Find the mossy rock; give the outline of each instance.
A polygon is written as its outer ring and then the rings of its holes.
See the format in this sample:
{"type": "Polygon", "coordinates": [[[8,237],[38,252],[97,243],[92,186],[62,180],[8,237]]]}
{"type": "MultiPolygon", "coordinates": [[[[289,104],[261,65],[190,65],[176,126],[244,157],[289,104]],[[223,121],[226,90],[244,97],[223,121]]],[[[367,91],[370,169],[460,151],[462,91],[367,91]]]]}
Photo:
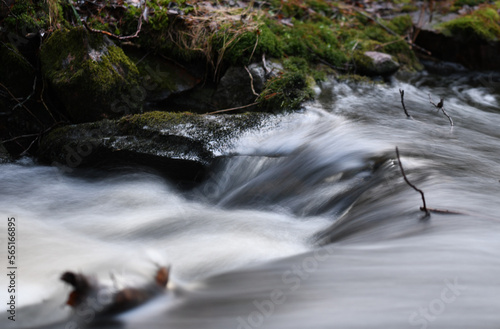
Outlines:
{"type": "Polygon", "coordinates": [[[442,31],[445,35],[449,35],[457,37],[465,41],[476,39],[482,40],[488,42],[494,42],[500,40],[500,14],[493,8],[486,7],[475,11],[472,13],[444,23],[438,26],[438,29],[442,31]]]}
{"type": "Polygon", "coordinates": [[[40,55],[43,73],[64,105],[71,119],[75,122],[87,122],[109,117],[117,117],[128,114],[141,112],[142,108],[144,88],[139,84],[139,73],[137,68],[131,60],[123,53],[122,49],[118,47],[107,38],[96,34],[90,34],[83,28],[74,28],[69,30],[58,30],[54,32],[42,47],[40,55]]]}
{"type": "Polygon", "coordinates": [[[395,73],[399,68],[399,64],[395,61],[394,61],[390,55],[383,53],[370,51],[364,52],[357,51],[354,55],[354,60],[356,64],[357,72],[367,76],[381,76],[386,77],[391,75],[395,73]]]}
{"type": "Polygon", "coordinates": [[[260,113],[228,115],[200,115],[189,113],[149,112],[144,114],[130,115],[117,120],[102,120],[98,122],[70,125],[56,129],[42,139],[38,154],[41,161],[66,168],[87,167],[121,167],[125,165],[137,165],[152,168],[177,181],[186,181],[193,182],[201,180],[217,157],[230,154],[235,141],[248,131],[260,127],[269,115],[260,113]]]}

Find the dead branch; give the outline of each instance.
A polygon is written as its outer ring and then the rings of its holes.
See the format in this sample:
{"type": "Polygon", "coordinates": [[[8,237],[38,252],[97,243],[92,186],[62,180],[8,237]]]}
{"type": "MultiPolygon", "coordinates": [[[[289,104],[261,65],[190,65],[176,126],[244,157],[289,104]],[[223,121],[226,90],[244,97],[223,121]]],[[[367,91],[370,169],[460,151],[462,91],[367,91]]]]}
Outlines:
{"type": "Polygon", "coordinates": [[[401,101],[403,109],[407,117],[407,118],[411,118],[411,117],[408,112],[405,106],[404,99],[404,90],[400,89],[399,90],[401,97],[401,101]]]}
{"type": "Polygon", "coordinates": [[[253,77],[250,71],[247,66],[244,66],[244,67],[248,74],[250,78],[250,84],[252,92],[255,96],[259,97],[260,95],[257,93],[256,92],[254,88],[254,82],[253,77]]]}
{"type": "Polygon", "coordinates": [[[100,33],[115,38],[119,40],[125,40],[135,38],[137,38],[140,32],[142,27],[143,17],[145,14],[147,9],[147,5],[140,16],[139,16],[137,28],[136,32],[132,35],[126,36],[120,36],[107,31],[93,29],[93,28],[89,27],[85,20],[81,19],[81,21],[87,30],[94,33],[100,33]]]}
{"type": "Polygon", "coordinates": [[[259,34],[257,34],[256,39],[256,41],[251,54],[249,58],[248,64],[249,63],[250,63],[253,56],[257,47],[259,40],[259,34]]]}
{"type": "Polygon", "coordinates": [[[440,214],[451,214],[462,215],[466,213],[461,212],[446,210],[437,209],[433,208],[428,208],[429,212],[440,214]]]}
{"type": "Polygon", "coordinates": [[[262,64],[265,71],[265,76],[268,77],[271,72],[271,71],[267,66],[265,55],[265,53],[263,53],[262,56],[262,64]]]}
{"type": "Polygon", "coordinates": [[[28,96],[21,102],[20,102],[13,107],[12,110],[14,110],[18,107],[24,106],[24,105],[35,93],[37,79],[36,75],[33,83],[32,92],[29,96],[28,96]]]}
{"type": "Polygon", "coordinates": [[[415,190],[421,194],[422,201],[423,203],[423,207],[420,207],[420,210],[425,212],[426,213],[426,217],[430,216],[430,213],[426,206],[425,196],[424,195],[423,191],[419,189],[409,181],[404,171],[400,157],[398,147],[396,147],[396,153],[398,161],[398,164],[400,168],[401,172],[406,183],[415,190]]]}
{"type": "MultiPolygon", "coordinates": [[[[0,82],[0,86],[6,90],[12,98],[14,100],[32,116],[43,126],[43,124],[40,119],[33,114],[25,105],[18,100],[6,86],[1,83],[0,82]]],[[[16,105],[13,109],[15,109],[16,105]]]]}
{"type": "Polygon", "coordinates": [[[431,98],[430,94],[428,94],[430,103],[436,108],[439,110],[437,111],[441,110],[446,117],[447,117],[449,121],[451,126],[453,127],[454,125],[452,118],[448,115],[444,108],[444,100],[445,99],[441,98],[439,103],[437,104],[434,103],[431,98]]]}
{"type": "Polygon", "coordinates": [[[248,104],[243,106],[231,108],[219,110],[213,112],[205,113],[205,115],[208,115],[220,113],[227,112],[235,110],[237,110],[250,107],[256,105],[257,105],[261,102],[253,102],[255,103],[248,104]]]}

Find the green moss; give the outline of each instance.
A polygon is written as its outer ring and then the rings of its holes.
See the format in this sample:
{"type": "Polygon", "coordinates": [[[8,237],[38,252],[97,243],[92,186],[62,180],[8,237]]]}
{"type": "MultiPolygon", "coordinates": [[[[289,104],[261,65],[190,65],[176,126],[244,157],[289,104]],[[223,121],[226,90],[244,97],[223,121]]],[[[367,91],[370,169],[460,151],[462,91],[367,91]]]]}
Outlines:
{"type": "Polygon", "coordinates": [[[310,73],[309,65],[305,59],[296,57],[292,57],[284,61],[284,72],[268,80],[264,90],[258,98],[261,108],[270,111],[292,110],[299,108],[304,101],[312,99],[314,95],[312,88],[314,80],[310,73]]]}
{"type": "Polygon", "coordinates": [[[162,129],[161,128],[164,123],[175,124],[180,124],[186,122],[189,116],[189,121],[196,117],[198,119],[200,115],[193,114],[189,112],[165,112],[155,111],[142,114],[133,115],[124,117],[118,122],[123,125],[133,125],[141,128],[145,126],[162,129]]]}
{"type": "MultiPolygon", "coordinates": [[[[225,51],[224,56],[225,61],[233,65],[238,65],[247,64],[251,60],[250,56],[253,56],[253,59],[257,59],[261,57],[263,53],[270,57],[281,57],[283,54],[279,40],[275,34],[274,35],[266,25],[261,25],[258,30],[246,32],[239,36],[236,41],[225,51]]],[[[222,38],[219,38],[215,43],[215,48],[220,50],[223,46],[222,38]]]]}
{"type": "Polygon", "coordinates": [[[41,53],[42,71],[49,80],[65,105],[72,118],[77,121],[95,120],[102,115],[118,115],[125,111],[137,111],[141,106],[141,99],[133,99],[132,91],[138,84],[138,71],[136,67],[120,48],[106,41],[101,35],[88,33],[84,28],[75,28],[70,30],[59,30],[54,32],[43,46],[41,53]],[[123,100],[125,104],[123,108],[113,107],[114,102],[123,100]]]}
{"type": "Polygon", "coordinates": [[[49,9],[46,1],[41,1],[25,0],[23,1],[15,1],[10,8],[10,15],[5,20],[5,26],[12,31],[22,31],[24,36],[27,32],[36,31],[42,28],[47,29],[49,20],[49,9]]]}
{"type": "Polygon", "coordinates": [[[408,33],[412,28],[413,27],[413,23],[411,18],[410,15],[402,15],[394,18],[387,24],[387,28],[388,27],[400,35],[404,35],[408,33]]]}
{"type": "Polygon", "coordinates": [[[494,8],[484,7],[472,13],[441,24],[438,27],[443,33],[459,37],[465,39],[475,38],[487,41],[497,41],[500,37],[500,15],[494,8]]]}

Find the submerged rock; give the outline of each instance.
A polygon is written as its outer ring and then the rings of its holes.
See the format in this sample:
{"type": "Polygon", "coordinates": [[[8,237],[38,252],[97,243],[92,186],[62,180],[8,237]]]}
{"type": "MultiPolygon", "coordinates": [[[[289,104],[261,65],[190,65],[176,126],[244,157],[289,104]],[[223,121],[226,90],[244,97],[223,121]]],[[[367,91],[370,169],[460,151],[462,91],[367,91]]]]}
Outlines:
{"type": "Polygon", "coordinates": [[[399,68],[399,64],[393,60],[391,55],[379,52],[373,51],[367,51],[363,53],[357,53],[354,57],[356,65],[357,72],[364,75],[371,76],[389,76],[395,73],[399,68]]]}
{"type": "Polygon", "coordinates": [[[66,126],[55,130],[42,139],[39,151],[39,158],[43,161],[55,165],[73,168],[78,167],[104,167],[120,165],[138,165],[152,168],[177,181],[199,181],[204,178],[209,167],[216,157],[228,154],[237,139],[250,129],[258,127],[267,115],[262,113],[211,116],[186,113],[150,112],[145,114],[128,116],[118,120],[110,120],[66,126]]]}
{"type": "Polygon", "coordinates": [[[141,112],[143,99],[135,97],[142,92],[142,88],[139,84],[139,73],[137,68],[131,60],[123,53],[122,49],[118,47],[105,36],[94,34],[90,34],[83,28],[76,28],[69,30],[58,30],[54,32],[42,47],[40,54],[43,74],[51,84],[55,92],[64,105],[71,119],[75,122],[85,122],[141,112]]]}

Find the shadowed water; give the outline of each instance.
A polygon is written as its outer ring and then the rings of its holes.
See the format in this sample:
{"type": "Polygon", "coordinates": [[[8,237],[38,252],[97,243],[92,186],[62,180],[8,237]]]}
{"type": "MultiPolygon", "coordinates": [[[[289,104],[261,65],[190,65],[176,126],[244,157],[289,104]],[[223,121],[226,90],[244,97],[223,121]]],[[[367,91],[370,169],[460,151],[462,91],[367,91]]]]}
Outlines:
{"type": "MultiPolygon", "coordinates": [[[[492,328],[500,328],[500,217],[500,134],[499,89],[490,75],[463,75],[439,77],[429,75],[402,77],[388,86],[324,83],[317,102],[307,105],[303,112],[279,116],[271,125],[240,140],[233,153],[220,159],[206,183],[189,192],[179,192],[173,185],[154,174],[132,170],[118,174],[74,171],[70,176],[56,168],[38,166],[27,160],[0,166],[0,214],[17,217],[18,225],[19,286],[17,323],[0,318],[2,328],[72,328],[88,326],[98,328],[492,328]],[[92,275],[108,285],[139,285],[151,279],[157,265],[172,265],[172,275],[168,293],[135,310],[110,319],[91,322],[90,312],[73,313],[64,303],[70,290],[58,278],[66,269],[92,275]],[[420,195],[403,182],[396,159],[394,147],[398,146],[408,179],[424,191],[428,207],[454,211],[461,214],[432,214],[430,218],[423,218],[420,195]],[[444,98],[446,111],[456,124],[451,128],[448,119],[430,105],[428,93],[435,103],[444,98]],[[405,89],[405,104],[413,119],[406,119],[400,103],[399,89],[405,89]]],[[[2,301],[8,294],[1,289],[2,301]]]]}

